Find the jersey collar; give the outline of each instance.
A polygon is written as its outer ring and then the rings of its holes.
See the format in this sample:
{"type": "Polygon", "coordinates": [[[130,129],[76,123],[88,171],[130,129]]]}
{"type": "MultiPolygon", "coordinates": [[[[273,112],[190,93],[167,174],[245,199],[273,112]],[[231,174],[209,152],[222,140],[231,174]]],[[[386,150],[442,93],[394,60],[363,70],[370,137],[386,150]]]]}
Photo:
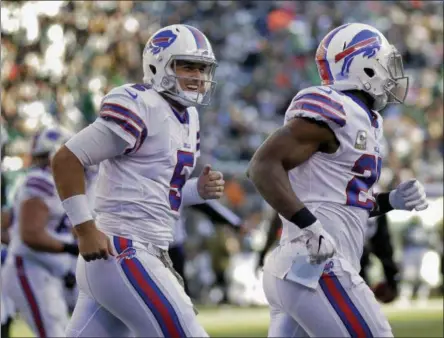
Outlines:
{"type": "Polygon", "coordinates": [[[189,124],[189,117],[188,110],[184,110],[186,111],[182,114],[179,113],[176,109],[171,106],[170,106],[174,114],[181,124],[189,124]]]}
{"type": "Polygon", "coordinates": [[[378,121],[377,114],[376,114],[365,105],[363,101],[356,96],[348,92],[344,92],[342,93],[350,98],[362,108],[366,112],[373,127],[378,128],[378,121]]]}

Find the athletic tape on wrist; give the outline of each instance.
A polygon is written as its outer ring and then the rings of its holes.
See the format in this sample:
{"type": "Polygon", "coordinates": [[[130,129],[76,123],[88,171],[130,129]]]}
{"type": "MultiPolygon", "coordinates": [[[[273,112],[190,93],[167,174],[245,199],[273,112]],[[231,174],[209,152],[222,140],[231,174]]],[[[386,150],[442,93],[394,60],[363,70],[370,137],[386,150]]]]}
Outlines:
{"type": "Polygon", "coordinates": [[[316,217],[305,207],[295,213],[289,220],[300,228],[303,229],[308,227],[317,221],[316,217]]]}
{"type": "Polygon", "coordinates": [[[382,213],[385,213],[394,209],[390,202],[389,197],[390,193],[388,192],[384,192],[386,193],[380,193],[375,196],[376,202],[376,210],[382,213]]]}
{"type": "Polygon", "coordinates": [[[182,189],[182,200],[183,206],[186,206],[198,204],[205,203],[205,199],[204,199],[200,196],[197,188],[198,182],[198,178],[193,178],[188,180],[182,189]]]}
{"type": "Polygon", "coordinates": [[[81,224],[85,222],[93,219],[88,202],[87,196],[83,194],[81,195],[76,195],[63,200],[62,204],[72,225],[75,226],[81,224]]]}

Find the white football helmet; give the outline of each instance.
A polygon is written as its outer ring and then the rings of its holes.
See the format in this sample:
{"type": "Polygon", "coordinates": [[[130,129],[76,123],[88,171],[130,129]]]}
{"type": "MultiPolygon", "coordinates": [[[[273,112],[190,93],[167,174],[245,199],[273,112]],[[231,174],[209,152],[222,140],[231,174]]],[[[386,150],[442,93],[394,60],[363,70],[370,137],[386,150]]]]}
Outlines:
{"type": "Polygon", "coordinates": [[[404,70],[401,55],[394,46],[390,44],[380,31],[369,25],[356,23],[342,25],[328,33],[321,42],[316,53],[316,62],[323,85],[327,85],[338,90],[361,90],[366,92],[374,98],[374,104],[373,109],[380,110],[390,103],[403,103],[408,91],[408,77],[404,75],[404,70]]]}
{"type": "Polygon", "coordinates": [[[72,133],[61,127],[51,127],[49,128],[45,128],[37,132],[36,133],[33,138],[31,148],[31,155],[36,156],[47,155],[51,157],[63,144],[67,142],[72,135],[72,133]]]}
{"type": "Polygon", "coordinates": [[[186,25],[178,24],[165,27],[156,32],[148,41],[143,52],[143,59],[144,83],[150,84],[157,92],[163,92],[176,101],[184,106],[205,105],[209,104],[216,84],[213,80],[214,74],[217,64],[210,42],[204,34],[194,27],[186,25]],[[175,60],[182,60],[205,64],[206,65],[204,73],[200,80],[204,82],[205,93],[201,93],[194,91],[185,91],[180,87],[175,70],[175,60]]]}

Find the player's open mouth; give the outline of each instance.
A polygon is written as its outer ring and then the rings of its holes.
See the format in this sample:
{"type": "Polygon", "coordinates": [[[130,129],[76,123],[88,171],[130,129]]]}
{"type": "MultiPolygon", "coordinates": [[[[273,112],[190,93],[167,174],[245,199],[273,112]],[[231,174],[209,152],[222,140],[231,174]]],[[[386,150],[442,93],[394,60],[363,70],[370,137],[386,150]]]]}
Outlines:
{"type": "Polygon", "coordinates": [[[196,91],[198,90],[198,86],[196,85],[186,85],[186,88],[191,91],[196,91]]]}

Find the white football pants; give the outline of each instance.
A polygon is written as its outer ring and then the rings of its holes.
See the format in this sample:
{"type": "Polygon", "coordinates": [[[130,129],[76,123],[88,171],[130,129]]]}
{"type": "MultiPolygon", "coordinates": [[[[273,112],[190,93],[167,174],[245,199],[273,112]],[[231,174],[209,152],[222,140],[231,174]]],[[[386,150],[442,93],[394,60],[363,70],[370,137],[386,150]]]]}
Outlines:
{"type": "Polygon", "coordinates": [[[151,245],[146,245],[120,237],[110,236],[117,257],[110,257],[106,260],[98,260],[87,262],[81,257],[79,257],[76,273],[80,292],[73,315],[67,329],[67,337],[126,337],[130,336],[143,337],[209,337],[198,322],[192,302],[177,279],[161,258],[158,249],[151,245]]]}
{"type": "Polygon", "coordinates": [[[263,284],[265,293],[270,306],[270,325],[268,335],[270,337],[393,337],[390,326],[371,290],[357,272],[343,271],[338,259],[332,259],[329,265],[329,271],[325,271],[320,280],[317,289],[312,289],[288,280],[281,279],[264,270],[263,284]]]}
{"type": "Polygon", "coordinates": [[[65,302],[63,281],[58,277],[53,275],[39,263],[10,253],[5,265],[2,268],[2,292],[7,295],[13,301],[15,306],[37,337],[60,337],[64,336],[66,327],[68,323],[68,310],[65,302]]]}

